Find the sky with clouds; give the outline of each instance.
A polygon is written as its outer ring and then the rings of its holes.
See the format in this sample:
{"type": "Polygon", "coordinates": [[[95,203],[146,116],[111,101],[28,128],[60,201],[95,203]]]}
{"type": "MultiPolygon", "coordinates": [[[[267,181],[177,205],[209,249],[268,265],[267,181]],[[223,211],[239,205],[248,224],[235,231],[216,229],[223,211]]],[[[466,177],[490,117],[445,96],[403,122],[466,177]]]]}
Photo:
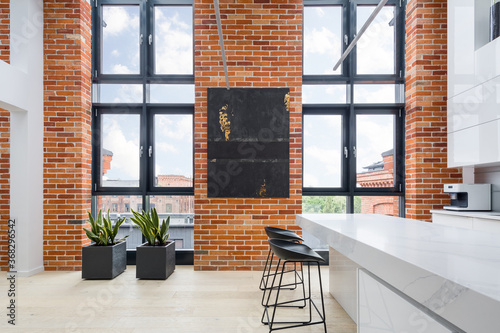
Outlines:
{"type": "MultiPolygon", "coordinates": [[[[340,115],[307,115],[304,120],[304,187],[341,187],[341,160],[343,155],[341,119],[340,115]]],[[[304,10],[304,74],[340,74],[340,69],[334,72],[332,68],[341,56],[342,42],[341,18],[342,12],[340,6],[306,6],[304,10]]],[[[393,7],[386,6],[379,14],[357,44],[357,70],[359,74],[394,74],[394,28],[390,23],[394,16],[393,7]]],[[[362,168],[382,160],[381,153],[394,148],[394,115],[358,115],[356,119],[357,162],[356,171],[360,172],[367,171],[362,168]]],[[[348,103],[347,97],[348,91],[345,85],[304,85],[303,90],[303,104],[348,103]]],[[[374,85],[365,84],[354,86],[354,103],[396,103],[396,88],[395,84],[374,85]]],[[[374,10],[375,6],[359,6],[357,13],[357,28],[360,29],[374,10]]]]}
{"type": "MultiPolygon", "coordinates": [[[[193,21],[192,6],[156,6],[154,13],[155,20],[153,44],[155,55],[154,72],[160,74],[193,74],[193,21]]],[[[343,153],[340,140],[342,133],[340,116],[307,116],[304,122],[304,186],[340,187],[340,163],[343,153]]],[[[103,6],[103,40],[102,72],[106,74],[138,74],[140,69],[139,41],[140,37],[139,6],[103,6]]],[[[341,70],[333,71],[333,65],[340,58],[343,40],[341,32],[341,6],[306,6],[304,12],[304,74],[339,74],[341,70]]],[[[180,115],[156,115],[155,120],[155,174],[179,174],[192,177],[192,116],[180,115]]],[[[112,165],[103,179],[139,180],[139,115],[105,115],[103,119],[103,148],[113,151],[112,165]]],[[[367,74],[394,74],[394,27],[389,24],[393,18],[393,8],[389,6],[383,9],[359,42],[357,48],[358,73],[367,74]]],[[[381,153],[393,147],[393,116],[358,116],[357,136],[358,146],[358,172],[363,171],[362,167],[381,160],[381,153]]],[[[194,103],[194,87],[190,85],[150,85],[148,102],[175,103],[194,103]]],[[[303,103],[346,103],[347,90],[345,85],[312,85],[303,87],[303,103]]],[[[101,85],[99,101],[111,103],[143,103],[142,85],[117,85],[101,85]]],[[[356,85],[354,92],[354,103],[395,103],[395,85],[356,85]]],[[[376,6],[358,7],[358,31],[376,6]]]]}
{"type": "MultiPolygon", "coordinates": [[[[154,71],[158,74],[193,74],[192,6],[155,6],[155,37],[153,42],[155,53],[154,71]]],[[[138,74],[140,70],[140,54],[139,45],[140,35],[139,6],[103,6],[103,37],[102,73],[107,74],[138,74]]],[[[154,155],[155,175],[175,174],[193,178],[193,117],[189,115],[165,115],[157,114],[154,118],[154,155]]],[[[116,180],[127,181],[127,185],[138,186],[139,174],[140,139],[140,115],[113,115],[107,114],[102,116],[102,147],[113,152],[111,167],[103,177],[105,186],[113,183],[105,180],[116,180]]],[[[194,103],[194,85],[168,85],[154,84],[149,86],[149,103],[194,103]]],[[[107,84],[99,86],[100,92],[99,101],[106,103],[143,103],[143,85],[129,84],[107,84]]],[[[143,147],[144,153],[148,154],[148,147],[143,147]]]]}

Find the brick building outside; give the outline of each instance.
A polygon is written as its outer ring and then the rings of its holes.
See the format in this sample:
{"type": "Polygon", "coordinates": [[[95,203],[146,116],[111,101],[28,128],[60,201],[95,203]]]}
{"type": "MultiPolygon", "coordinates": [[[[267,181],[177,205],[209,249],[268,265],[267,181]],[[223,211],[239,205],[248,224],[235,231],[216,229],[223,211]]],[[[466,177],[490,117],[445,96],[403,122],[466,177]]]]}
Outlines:
{"type": "MultiPolygon", "coordinates": [[[[394,150],[392,149],[381,154],[382,160],[362,168],[367,171],[357,174],[357,183],[359,187],[383,187],[385,188],[394,186],[394,150]]],[[[363,196],[361,199],[361,213],[368,214],[380,214],[398,216],[399,197],[381,196],[363,196]]]]}

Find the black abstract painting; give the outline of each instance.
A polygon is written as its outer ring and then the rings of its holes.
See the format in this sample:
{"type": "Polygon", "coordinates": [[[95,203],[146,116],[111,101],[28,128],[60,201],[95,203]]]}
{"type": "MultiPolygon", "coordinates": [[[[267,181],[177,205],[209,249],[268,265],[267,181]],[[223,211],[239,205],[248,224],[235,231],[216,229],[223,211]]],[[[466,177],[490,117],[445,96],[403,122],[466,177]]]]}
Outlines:
{"type": "Polygon", "coordinates": [[[266,197],[270,198],[289,197],[289,120],[290,98],[289,89],[285,88],[233,88],[229,90],[222,88],[209,88],[207,94],[208,101],[207,110],[207,157],[208,161],[207,190],[208,197],[249,197],[253,198],[266,197]]]}

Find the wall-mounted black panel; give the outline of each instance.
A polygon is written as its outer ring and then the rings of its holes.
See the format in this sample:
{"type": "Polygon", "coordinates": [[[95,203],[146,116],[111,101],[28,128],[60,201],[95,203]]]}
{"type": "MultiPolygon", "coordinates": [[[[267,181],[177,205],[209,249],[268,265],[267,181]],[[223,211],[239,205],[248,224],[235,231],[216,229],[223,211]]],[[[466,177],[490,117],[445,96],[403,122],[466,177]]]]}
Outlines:
{"type": "Polygon", "coordinates": [[[268,88],[258,89],[234,88],[229,90],[222,88],[209,88],[207,94],[208,99],[207,122],[208,144],[207,148],[208,170],[208,197],[289,197],[289,88],[268,88]]]}

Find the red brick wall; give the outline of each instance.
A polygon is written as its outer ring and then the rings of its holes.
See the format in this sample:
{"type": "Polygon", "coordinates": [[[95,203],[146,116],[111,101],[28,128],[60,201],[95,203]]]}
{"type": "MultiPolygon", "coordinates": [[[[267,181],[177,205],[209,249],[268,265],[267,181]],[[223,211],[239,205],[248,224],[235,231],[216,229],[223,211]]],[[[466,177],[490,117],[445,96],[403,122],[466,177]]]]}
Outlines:
{"type": "Polygon", "coordinates": [[[439,209],[450,202],[447,195],[443,194],[443,184],[461,182],[461,169],[447,169],[447,120],[446,116],[447,74],[447,0],[416,0],[407,2],[406,49],[406,200],[406,217],[420,220],[431,221],[430,209],[439,209]]]}
{"type": "Polygon", "coordinates": [[[10,61],[10,0],[0,0],[0,60],[9,63],[10,61]]]}
{"type": "MultiPolygon", "coordinates": [[[[6,269],[8,260],[7,255],[7,232],[8,228],[7,223],[10,217],[10,129],[10,112],[0,109],[0,268],[6,269]]],[[[10,63],[10,10],[9,8],[10,0],[0,0],[0,60],[10,63]]]]}
{"type": "Polygon", "coordinates": [[[301,181],[302,155],[301,86],[302,82],[302,0],[258,0],[254,1],[240,0],[223,1],[220,5],[223,32],[231,87],[243,88],[280,87],[290,88],[291,99],[290,120],[290,199],[277,199],[207,198],[207,132],[207,87],[225,87],[225,82],[214,8],[212,0],[195,0],[195,210],[195,249],[194,264],[196,270],[240,270],[261,269],[268,250],[267,239],[263,229],[267,224],[295,229],[295,214],[300,214],[302,207],[301,181]]]}
{"type": "Polygon", "coordinates": [[[89,243],[82,229],[82,225],[86,220],[87,211],[91,209],[91,101],[90,97],[91,67],[91,10],[88,1],[72,0],[44,0],[45,31],[44,42],[45,63],[44,74],[44,209],[44,265],[46,270],[81,270],[81,246],[89,243]]]}

